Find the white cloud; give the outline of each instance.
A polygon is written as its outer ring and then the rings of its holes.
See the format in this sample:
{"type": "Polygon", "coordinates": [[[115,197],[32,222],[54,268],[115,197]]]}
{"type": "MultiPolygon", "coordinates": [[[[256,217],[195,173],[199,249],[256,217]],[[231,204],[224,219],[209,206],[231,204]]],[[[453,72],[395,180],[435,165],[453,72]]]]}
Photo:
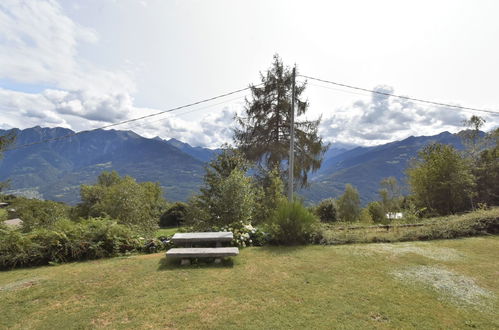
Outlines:
{"type": "Polygon", "coordinates": [[[112,122],[126,118],[133,105],[132,94],[135,90],[135,84],[127,74],[122,72],[114,72],[100,68],[80,58],[78,51],[78,44],[98,41],[97,33],[91,29],[78,25],[63,13],[61,6],[56,1],[19,1],[7,0],[0,3],[0,78],[23,83],[49,87],[41,94],[18,93],[14,91],[3,90],[1,102],[11,107],[20,106],[17,114],[34,118],[40,113],[44,113],[44,125],[53,124],[57,122],[53,117],[57,117],[59,123],[68,123],[64,115],[70,115],[97,122],[112,122]]]}
{"type": "Polygon", "coordinates": [[[157,136],[165,139],[174,138],[190,144],[193,146],[202,146],[212,148],[218,148],[223,144],[232,142],[233,127],[235,126],[234,117],[237,112],[235,108],[227,107],[221,108],[214,108],[209,112],[199,116],[198,120],[189,120],[182,118],[182,114],[172,114],[159,119],[155,119],[151,121],[137,122],[130,125],[120,126],[120,129],[128,129],[133,130],[139,134],[151,138],[157,136]]]}
{"type": "MultiPolygon", "coordinates": [[[[331,142],[345,142],[363,145],[375,145],[405,138],[411,135],[432,135],[447,130],[453,132],[463,129],[463,120],[467,119],[472,115],[455,108],[426,106],[420,103],[389,96],[373,93],[369,101],[358,100],[347,107],[337,109],[332,116],[324,119],[320,128],[321,135],[331,142]]],[[[394,93],[393,88],[388,86],[376,86],[374,90],[387,93],[394,93]]],[[[485,114],[480,116],[488,118],[485,114]]],[[[494,122],[490,118],[488,122],[494,122]]]]}
{"type": "MultiPolygon", "coordinates": [[[[132,76],[149,71],[158,73],[162,80],[151,79],[156,75],[140,77],[148,82],[141,87],[142,97],[162,94],[156,106],[187,103],[198,95],[217,93],[228,85],[240,85],[240,81],[252,80],[250,75],[240,74],[246,70],[265,69],[258,61],[252,62],[249,57],[263,58],[267,54],[256,47],[239,49],[248,59],[244,66],[239,63],[245,56],[239,56],[231,39],[227,49],[209,38],[208,34],[219,36],[226,30],[209,30],[204,21],[178,16],[179,21],[172,21],[172,28],[158,28],[153,15],[140,16],[135,12],[157,14],[160,2],[135,1],[129,9],[126,2],[119,2],[120,8],[111,7],[107,15],[122,13],[126,6],[138,23],[119,29],[120,35],[109,25],[102,39],[95,30],[79,24],[66,15],[62,6],[54,0],[1,0],[0,5],[0,78],[22,84],[39,86],[44,92],[28,93],[3,87],[0,91],[1,127],[61,126],[79,131],[159,111],[134,105],[134,96],[141,99],[132,76]],[[110,70],[84,58],[80,51],[83,45],[98,45],[106,40],[106,46],[99,49],[114,59],[121,52],[131,57],[126,62],[127,67],[125,71],[110,70]],[[203,48],[189,48],[176,57],[164,57],[184,44],[184,40],[203,48]],[[145,35],[150,35],[155,44],[141,43],[145,35]],[[216,77],[211,85],[206,83],[207,72],[216,77]],[[197,64],[212,71],[202,72],[197,64]],[[188,31],[193,33],[182,34],[174,31],[188,31]],[[198,33],[202,29],[207,35],[198,33]],[[179,23],[184,29],[178,30],[179,23]],[[220,56],[223,52],[231,55],[220,56]]],[[[413,135],[435,134],[444,130],[456,131],[462,127],[461,122],[470,114],[440,107],[432,107],[408,101],[375,94],[368,100],[351,102],[348,106],[334,109],[331,115],[323,117],[320,133],[327,141],[337,141],[368,145],[379,144],[413,135]]],[[[196,146],[219,147],[223,142],[231,142],[234,112],[241,110],[241,106],[230,108],[212,108],[207,114],[195,116],[169,115],[164,119],[147,121],[115,127],[119,129],[131,129],[150,137],[176,138],[196,146]]],[[[306,55],[315,54],[310,59],[304,55],[296,58],[309,71],[314,71],[311,62],[326,68],[315,57],[322,52],[307,50],[306,55]]],[[[83,11],[102,3],[97,1],[91,4],[73,3],[74,10],[83,11]]],[[[378,86],[378,90],[390,93],[394,90],[389,86],[378,86]]],[[[231,19],[235,28],[241,18],[224,15],[231,19]]],[[[269,43],[272,50],[269,54],[276,52],[274,43],[269,43]]],[[[317,37],[322,48],[324,39],[317,37]]],[[[355,63],[349,70],[354,70],[359,64],[355,63]]],[[[161,22],[170,22],[160,15],[161,22]]],[[[320,99],[311,99],[312,102],[321,103],[320,99]]],[[[259,39],[251,37],[233,40],[259,39]]],[[[301,49],[295,49],[291,54],[299,53],[301,49]]],[[[361,75],[353,71],[348,75],[361,75]]],[[[89,16],[98,9],[91,9],[89,16]]],[[[351,36],[344,36],[350,43],[351,36]]],[[[307,36],[316,35],[308,31],[307,36]]],[[[257,5],[254,10],[262,11],[257,5]]],[[[171,12],[179,9],[173,6],[171,12]]],[[[327,63],[333,63],[328,57],[327,63]]]]}

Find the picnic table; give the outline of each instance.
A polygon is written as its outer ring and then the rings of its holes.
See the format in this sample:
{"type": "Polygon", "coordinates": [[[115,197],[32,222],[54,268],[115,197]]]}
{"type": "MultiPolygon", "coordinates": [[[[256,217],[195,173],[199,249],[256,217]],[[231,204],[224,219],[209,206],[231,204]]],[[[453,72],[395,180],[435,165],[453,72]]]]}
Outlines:
{"type": "Polygon", "coordinates": [[[215,258],[215,263],[220,263],[222,257],[236,256],[240,253],[237,247],[222,247],[223,242],[229,242],[233,240],[233,232],[194,232],[192,233],[176,233],[171,240],[175,245],[184,246],[183,248],[172,248],[166,252],[166,257],[181,258],[181,265],[186,265],[190,264],[190,258],[215,258]],[[216,247],[193,247],[193,245],[208,244],[211,243],[216,247]]]}
{"type": "Polygon", "coordinates": [[[233,240],[233,232],[195,232],[191,233],[175,233],[171,240],[175,245],[183,245],[186,247],[190,247],[194,244],[199,243],[214,243],[217,247],[221,247],[223,242],[229,242],[233,240]]]}

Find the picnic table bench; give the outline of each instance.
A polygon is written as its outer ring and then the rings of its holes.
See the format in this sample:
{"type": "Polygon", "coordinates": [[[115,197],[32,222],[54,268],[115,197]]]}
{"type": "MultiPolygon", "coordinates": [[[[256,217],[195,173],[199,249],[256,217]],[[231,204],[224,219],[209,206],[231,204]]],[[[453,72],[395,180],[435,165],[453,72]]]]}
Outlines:
{"type": "Polygon", "coordinates": [[[190,258],[215,258],[215,263],[220,263],[222,257],[237,256],[240,250],[236,247],[222,247],[222,243],[233,241],[233,232],[195,232],[193,233],[176,233],[171,240],[175,245],[185,246],[182,248],[172,248],[165,253],[167,257],[181,258],[181,265],[186,265],[190,264],[190,258]],[[212,243],[217,247],[193,247],[193,245],[200,244],[212,243]]]}

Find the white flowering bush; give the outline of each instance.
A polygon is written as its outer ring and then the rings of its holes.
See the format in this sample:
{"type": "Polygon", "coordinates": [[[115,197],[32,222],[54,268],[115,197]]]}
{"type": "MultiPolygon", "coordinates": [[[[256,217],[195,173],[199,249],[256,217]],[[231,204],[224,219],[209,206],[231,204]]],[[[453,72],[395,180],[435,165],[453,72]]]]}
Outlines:
{"type": "Polygon", "coordinates": [[[243,221],[219,228],[220,231],[227,231],[232,232],[234,237],[232,243],[233,246],[241,247],[252,246],[259,246],[264,245],[267,241],[267,236],[264,232],[257,228],[252,226],[250,223],[244,225],[243,221]]]}

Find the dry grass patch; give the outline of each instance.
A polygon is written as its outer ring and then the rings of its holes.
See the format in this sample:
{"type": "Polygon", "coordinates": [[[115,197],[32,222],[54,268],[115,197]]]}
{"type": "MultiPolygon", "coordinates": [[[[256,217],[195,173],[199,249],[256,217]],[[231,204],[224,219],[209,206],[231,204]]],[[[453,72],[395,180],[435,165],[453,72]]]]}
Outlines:
{"type": "Polygon", "coordinates": [[[0,292],[3,291],[11,291],[29,288],[40,283],[42,279],[38,278],[33,278],[29,279],[25,279],[5,284],[1,286],[0,287],[0,292]]]}
{"type": "Polygon", "coordinates": [[[414,282],[424,284],[436,290],[444,299],[448,299],[459,305],[471,306],[480,308],[487,307],[493,309],[495,297],[494,293],[477,285],[474,279],[463,275],[458,274],[443,268],[434,266],[416,266],[397,271],[392,273],[396,278],[406,283],[410,283],[414,282]]]}

